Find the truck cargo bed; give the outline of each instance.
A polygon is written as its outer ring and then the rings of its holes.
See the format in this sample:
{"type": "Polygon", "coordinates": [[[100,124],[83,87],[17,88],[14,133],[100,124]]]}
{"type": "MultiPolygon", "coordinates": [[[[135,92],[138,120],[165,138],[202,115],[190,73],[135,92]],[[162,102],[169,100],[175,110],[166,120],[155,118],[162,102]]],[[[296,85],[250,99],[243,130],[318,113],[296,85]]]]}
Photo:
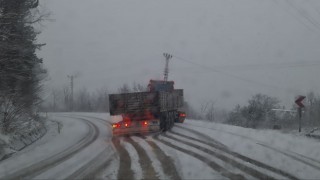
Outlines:
{"type": "Polygon", "coordinates": [[[131,113],[138,114],[142,114],[147,111],[152,113],[156,113],[166,111],[175,110],[183,106],[183,89],[178,89],[170,92],[165,92],[161,91],[155,92],[139,92],[133,93],[111,94],[109,95],[110,109],[110,115],[130,114],[131,113]]]}

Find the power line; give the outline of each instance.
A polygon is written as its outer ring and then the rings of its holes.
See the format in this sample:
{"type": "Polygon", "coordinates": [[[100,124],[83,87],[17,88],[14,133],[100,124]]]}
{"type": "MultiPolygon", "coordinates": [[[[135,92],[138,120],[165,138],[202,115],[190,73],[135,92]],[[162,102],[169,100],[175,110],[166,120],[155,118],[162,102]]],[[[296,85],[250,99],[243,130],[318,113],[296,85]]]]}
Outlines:
{"type": "Polygon", "coordinates": [[[303,11],[303,9],[299,8],[292,2],[288,0],[284,1],[288,4],[295,10],[303,17],[308,21],[316,28],[319,30],[320,30],[320,26],[319,22],[318,22],[313,18],[303,11]]]}
{"type": "Polygon", "coordinates": [[[252,70],[269,69],[273,69],[271,70],[278,69],[290,68],[301,67],[320,66],[320,61],[307,61],[303,62],[299,61],[301,62],[292,62],[274,63],[256,64],[248,64],[234,65],[230,65],[216,66],[217,68],[221,69],[235,68],[239,68],[237,69],[238,71],[240,67],[240,70],[249,70],[254,69],[252,70]]]}
{"type": "MultiPolygon", "coordinates": [[[[312,31],[315,30],[310,26],[312,26],[318,30],[320,30],[320,23],[314,18],[307,13],[306,13],[304,9],[300,7],[300,8],[296,6],[294,2],[290,0],[285,0],[284,2],[291,7],[288,7],[297,13],[292,12],[289,10],[285,8],[282,9],[289,14],[289,15],[294,17],[295,21],[296,20],[308,29],[312,31]],[[306,21],[308,22],[305,22],[306,21]]],[[[272,1],[272,2],[281,8],[279,3],[275,0],[272,1]]],[[[319,12],[317,9],[316,11],[319,13],[319,12]]]]}
{"type": "MultiPolygon", "coordinates": [[[[283,8],[284,11],[291,16],[293,16],[295,20],[296,20],[308,29],[308,30],[313,31],[313,29],[306,23],[301,19],[301,16],[297,16],[297,15],[291,12],[287,9],[283,8]]],[[[272,1],[272,2],[281,8],[279,3],[275,0],[272,1]]]]}
{"type": "Polygon", "coordinates": [[[144,60],[143,60],[136,62],[129,63],[115,66],[111,67],[108,67],[104,68],[104,71],[109,71],[113,70],[122,69],[125,67],[128,67],[133,68],[131,67],[136,66],[152,62],[153,61],[148,60],[150,59],[146,59],[144,60]]]}
{"type": "Polygon", "coordinates": [[[281,89],[281,88],[276,86],[265,84],[260,82],[245,78],[232,74],[219,70],[216,69],[212,67],[205,65],[199,64],[181,57],[173,55],[175,58],[184,62],[195,65],[208,70],[213,72],[218,73],[234,78],[248,83],[260,85],[266,87],[277,89],[281,89]]]}

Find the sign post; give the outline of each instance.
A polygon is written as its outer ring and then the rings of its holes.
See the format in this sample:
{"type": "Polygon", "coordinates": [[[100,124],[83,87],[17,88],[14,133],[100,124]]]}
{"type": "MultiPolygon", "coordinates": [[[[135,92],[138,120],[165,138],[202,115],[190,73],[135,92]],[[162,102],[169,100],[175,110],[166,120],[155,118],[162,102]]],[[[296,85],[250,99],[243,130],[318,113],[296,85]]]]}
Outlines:
{"type": "Polygon", "coordinates": [[[295,103],[299,106],[298,109],[299,124],[299,132],[301,132],[301,126],[302,112],[302,108],[303,108],[305,107],[303,103],[301,102],[307,97],[303,96],[299,96],[295,101],[295,103]]]}
{"type": "Polygon", "coordinates": [[[299,132],[301,132],[301,126],[302,112],[302,108],[300,107],[298,107],[298,111],[299,121],[299,132]]]}

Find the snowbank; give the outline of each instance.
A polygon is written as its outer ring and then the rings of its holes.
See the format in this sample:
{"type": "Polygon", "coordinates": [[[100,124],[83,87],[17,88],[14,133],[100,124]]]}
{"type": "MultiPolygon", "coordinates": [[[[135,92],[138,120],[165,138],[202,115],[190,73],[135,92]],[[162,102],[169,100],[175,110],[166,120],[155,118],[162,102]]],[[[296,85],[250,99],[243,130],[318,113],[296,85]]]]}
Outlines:
{"type": "Polygon", "coordinates": [[[0,161],[8,158],[14,154],[15,152],[20,151],[26,147],[30,145],[39,139],[44,135],[45,135],[47,131],[46,122],[44,117],[39,117],[39,119],[35,120],[36,119],[31,119],[26,123],[21,124],[14,133],[9,134],[5,135],[0,132],[0,161]]]}

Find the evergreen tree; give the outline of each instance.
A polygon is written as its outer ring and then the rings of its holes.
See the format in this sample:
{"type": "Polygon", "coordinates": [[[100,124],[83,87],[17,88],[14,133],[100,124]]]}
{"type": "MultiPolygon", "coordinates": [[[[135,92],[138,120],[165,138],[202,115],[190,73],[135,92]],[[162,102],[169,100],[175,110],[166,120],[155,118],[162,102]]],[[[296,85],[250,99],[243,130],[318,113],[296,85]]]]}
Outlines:
{"type": "Polygon", "coordinates": [[[35,107],[40,100],[39,94],[41,89],[41,81],[46,73],[46,72],[42,66],[42,59],[37,56],[36,51],[40,49],[43,45],[36,42],[36,38],[39,33],[34,29],[33,24],[42,20],[43,16],[35,9],[38,5],[38,0],[0,0],[0,107],[4,115],[2,125],[4,132],[9,132],[11,127],[10,126],[14,120],[16,118],[22,114],[32,114],[35,107]]]}

